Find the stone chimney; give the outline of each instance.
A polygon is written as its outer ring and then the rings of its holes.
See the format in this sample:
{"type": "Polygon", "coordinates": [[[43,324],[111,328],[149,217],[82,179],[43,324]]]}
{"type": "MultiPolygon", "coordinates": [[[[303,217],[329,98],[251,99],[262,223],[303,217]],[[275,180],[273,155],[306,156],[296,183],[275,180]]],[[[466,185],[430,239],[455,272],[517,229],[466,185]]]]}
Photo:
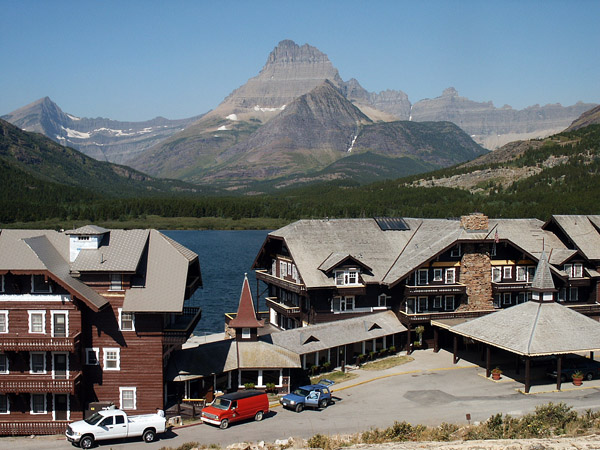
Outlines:
{"type": "Polygon", "coordinates": [[[489,221],[487,216],[482,213],[474,212],[467,216],[461,216],[460,224],[463,229],[467,231],[488,231],[489,227],[489,221]]]}

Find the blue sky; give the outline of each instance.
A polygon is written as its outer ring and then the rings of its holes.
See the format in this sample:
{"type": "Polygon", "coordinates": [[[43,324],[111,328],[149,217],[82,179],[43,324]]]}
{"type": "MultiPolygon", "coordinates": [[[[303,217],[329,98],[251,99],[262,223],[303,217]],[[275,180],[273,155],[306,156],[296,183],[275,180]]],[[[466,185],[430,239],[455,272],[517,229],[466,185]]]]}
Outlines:
{"type": "Polygon", "coordinates": [[[535,104],[560,103],[567,106],[579,101],[600,103],[600,2],[595,0],[495,1],[335,1],[331,0],[273,1],[182,1],[0,0],[0,116],[47,95],[65,111],[73,115],[138,121],[160,116],[175,119],[201,114],[217,106],[231,92],[259,72],[273,48],[283,39],[309,44],[326,53],[344,80],[355,78],[369,91],[392,89],[405,91],[412,102],[439,96],[444,88],[454,86],[461,95],[477,101],[492,101],[498,107],[508,104],[519,109],[535,104]]]}

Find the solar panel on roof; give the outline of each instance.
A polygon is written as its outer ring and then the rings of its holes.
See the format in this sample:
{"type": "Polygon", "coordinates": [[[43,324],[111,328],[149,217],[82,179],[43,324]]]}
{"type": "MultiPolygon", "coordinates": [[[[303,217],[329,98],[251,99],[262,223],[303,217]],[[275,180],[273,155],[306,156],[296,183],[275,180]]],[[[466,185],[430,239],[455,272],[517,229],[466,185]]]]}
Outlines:
{"type": "Polygon", "coordinates": [[[382,231],[391,231],[389,230],[398,231],[403,231],[410,230],[410,228],[404,219],[400,218],[388,217],[375,217],[374,219],[382,231]]]}

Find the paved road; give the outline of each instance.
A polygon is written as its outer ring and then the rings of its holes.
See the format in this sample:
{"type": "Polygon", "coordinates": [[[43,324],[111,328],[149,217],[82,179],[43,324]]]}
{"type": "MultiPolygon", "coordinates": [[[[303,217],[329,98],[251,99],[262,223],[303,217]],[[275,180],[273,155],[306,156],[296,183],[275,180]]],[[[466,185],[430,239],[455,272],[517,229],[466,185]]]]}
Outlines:
{"type": "MultiPolygon", "coordinates": [[[[224,447],[235,442],[257,442],[263,440],[267,442],[292,437],[308,438],[316,434],[352,433],[378,427],[383,428],[392,425],[394,421],[407,421],[413,424],[437,425],[443,422],[466,423],[466,413],[471,414],[471,421],[482,421],[499,412],[517,415],[533,411],[536,405],[552,402],[564,402],[581,411],[589,408],[600,409],[600,381],[589,382],[584,389],[570,390],[571,385],[566,385],[564,391],[525,395],[517,391],[523,385],[507,378],[502,382],[493,382],[483,376],[485,371],[478,366],[462,361],[455,367],[450,364],[451,356],[443,352],[434,355],[430,350],[414,353],[416,359],[411,363],[381,372],[356,371],[360,378],[338,385],[338,390],[334,392],[336,403],[322,411],[306,410],[300,414],[277,407],[261,422],[249,422],[233,425],[225,431],[206,424],[176,429],[157,442],[146,445],[137,439],[99,444],[99,449],[157,450],[163,447],[177,447],[186,442],[196,441],[202,444],[218,444],[224,447]]],[[[0,448],[17,447],[21,450],[42,448],[67,450],[72,448],[68,442],[53,437],[27,438],[0,438],[0,448]]]]}

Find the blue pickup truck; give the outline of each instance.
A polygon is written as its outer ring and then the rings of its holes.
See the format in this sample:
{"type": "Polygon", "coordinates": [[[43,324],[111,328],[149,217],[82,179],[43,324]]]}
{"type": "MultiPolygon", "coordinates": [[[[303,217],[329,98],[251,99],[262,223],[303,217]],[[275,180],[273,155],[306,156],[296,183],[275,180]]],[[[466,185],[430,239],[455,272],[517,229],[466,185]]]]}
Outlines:
{"type": "MultiPolygon", "coordinates": [[[[561,368],[561,381],[564,382],[571,379],[572,375],[576,372],[580,372],[584,374],[584,380],[590,380],[600,377],[600,362],[595,361],[584,357],[576,357],[572,358],[565,358],[561,368]]],[[[556,379],[557,377],[556,362],[554,361],[548,368],[546,374],[548,377],[556,379]]]]}
{"type": "Polygon", "coordinates": [[[294,410],[298,412],[304,411],[305,407],[320,408],[322,409],[327,407],[331,401],[331,393],[330,386],[334,384],[334,381],[323,379],[317,384],[302,386],[296,389],[291,393],[286,395],[280,399],[280,403],[286,408],[294,410]]]}

